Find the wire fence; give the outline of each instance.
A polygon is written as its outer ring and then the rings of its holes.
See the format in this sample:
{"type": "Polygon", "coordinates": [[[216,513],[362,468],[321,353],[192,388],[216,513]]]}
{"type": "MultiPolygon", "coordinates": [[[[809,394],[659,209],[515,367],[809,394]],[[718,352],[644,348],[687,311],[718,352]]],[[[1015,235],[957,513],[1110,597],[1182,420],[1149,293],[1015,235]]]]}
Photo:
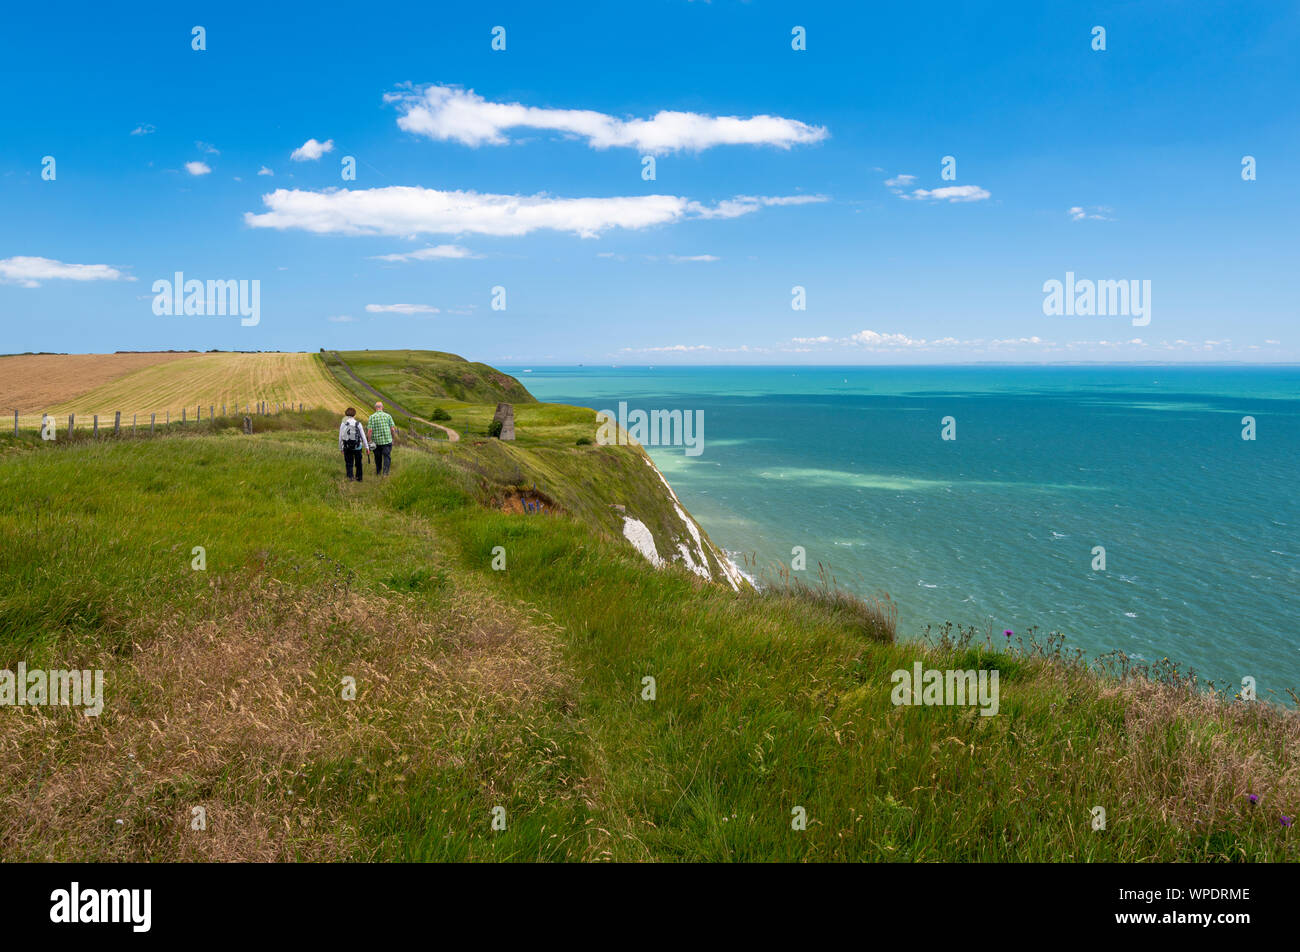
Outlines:
{"type": "MultiPolygon", "coordinates": [[[[189,407],[182,408],[178,418],[173,418],[170,410],[146,414],[133,412],[128,421],[120,410],[105,415],[68,413],[65,430],[62,419],[49,413],[22,415],[18,409],[13,410],[13,436],[21,436],[24,430],[35,433],[48,440],[81,434],[94,435],[153,434],[190,423],[212,422],[219,419],[249,420],[257,416],[270,416],[295,411],[295,403],[262,400],[233,406],[222,404],[195,405],[193,415],[189,415],[189,407]]],[[[300,402],[296,404],[296,412],[300,413],[309,408],[300,402]]]]}

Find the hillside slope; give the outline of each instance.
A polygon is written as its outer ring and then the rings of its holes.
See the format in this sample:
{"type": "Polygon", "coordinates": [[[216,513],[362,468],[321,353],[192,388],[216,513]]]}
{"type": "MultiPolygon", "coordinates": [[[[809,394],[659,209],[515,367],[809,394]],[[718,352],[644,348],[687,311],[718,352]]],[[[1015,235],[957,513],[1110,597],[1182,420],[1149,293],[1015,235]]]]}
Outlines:
{"type": "Polygon", "coordinates": [[[257,418],[251,437],[226,420],[173,428],[168,436],[59,440],[0,438],[0,667],[102,669],[105,707],[96,719],[70,708],[0,707],[0,854],[8,859],[779,860],[1296,861],[1300,851],[1281,819],[1300,805],[1300,723],[1292,711],[1200,695],[1169,668],[1120,679],[1100,676],[1049,640],[1002,648],[963,632],[928,644],[893,640],[888,610],[827,587],[772,580],[762,592],[704,579],[682,561],[655,570],[622,536],[620,504],[662,532],[690,536],[659,477],[636,448],[577,446],[571,435],[595,425],[591,410],[536,404],[536,432],[512,446],[471,434],[458,444],[403,437],[388,480],[343,481],[332,411],[257,418]],[[998,716],[967,706],[895,706],[891,673],[914,666],[1000,671],[998,716]],[[550,502],[544,512],[520,511],[519,497],[550,502]],[[196,806],[206,810],[207,829],[190,828],[196,806]],[[1104,831],[1093,827],[1095,806],[1108,814],[1104,831]]]}
{"type": "MultiPolygon", "coordinates": [[[[722,581],[734,589],[749,586],[738,569],[683,507],[647,454],[638,447],[594,445],[595,411],[587,408],[537,402],[517,380],[482,364],[473,364],[440,352],[365,351],[324,354],[325,366],[366,405],[376,392],[392,404],[429,419],[439,410],[465,441],[448,451],[451,464],[469,469],[492,484],[492,504],[523,509],[525,501],[574,515],[610,538],[635,539],[647,561],[665,564],[678,563],[706,579],[722,581]],[[488,438],[487,429],[499,401],[514,403],[517,439],[508,443],[488,438]],[[440,397],[439,376],[449,372],[446,368],[459,368],[474,381],[462,395],[475,395],[475,401],[440,397]]],[[[439,437],[427,427],[396,412],[399,425],[405,433],[439,437]]]]}
{"type": "Polygon", "coordinates": [[[402,393],[405,403],[412,412],[424,415],[443,403],[531,403],[536,401],[515,378],[485,364],[471,362],[457,355],[441,352],[440,351],[358,351],[328,352],[325,356],[327,366],[340,358],[360,377],[381,393],[402,393]]]}

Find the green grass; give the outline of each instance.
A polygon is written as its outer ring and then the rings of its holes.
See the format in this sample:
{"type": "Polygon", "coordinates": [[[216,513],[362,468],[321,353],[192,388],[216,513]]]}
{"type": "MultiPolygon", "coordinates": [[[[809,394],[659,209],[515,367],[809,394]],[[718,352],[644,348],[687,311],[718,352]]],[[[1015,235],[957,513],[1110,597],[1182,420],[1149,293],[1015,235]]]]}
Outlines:
{"type": "Polygon", "coordinates": [[[389,480],[343,481],[332,415],[286,414],[247,437],[218,422],[149,439],[2,442],[0,475],[0,666],[104,668],[106,712],[93,722],[71,711],[0,708],[0,853],[14,859],[694,860],[787,861],[1296,861],[1295,837],[1277,819],[1300,806],[1297,716],[1273,706],[1228,702],[1193,691],[1177,678],[1104,678],[1051,643],[1001,646],[947,630],[928,644],[896,641],[873,607],[826,586],[773,581],[762,593],[707,583],[677,566],[656,572],[621,538],[621,504],[666,536],[682,526],[658,477],[635,449],[567,445],[567,409],[538,405],[531,442],[399,446],[389,480]],[[889,674],[918,660],[934,668],[998,668],[1001,712],[984,718],[972,707],[894,707],[889,674]],[[533,480],[561,510],[547,515],[505,514],[496,503],[533,480]],[[209,831],[188,830],[193,805],[209,807],[209,831]],[[506,808],[507,830],[491,830],[492,807],[506,808]],[[195,545],[206,547],[207,571],[190,568],[195,545]],[[356,677],[357,699],[340,698],[343,676],[356,677]],[[1092,830],[1092,807],[1106,809],[1107,830],[1092,830]],[[806,809],[807,830],[791,829],[791,810],[806,809]],[[657,699],[642,700],[643,678],[655,679],[657,699]]]}

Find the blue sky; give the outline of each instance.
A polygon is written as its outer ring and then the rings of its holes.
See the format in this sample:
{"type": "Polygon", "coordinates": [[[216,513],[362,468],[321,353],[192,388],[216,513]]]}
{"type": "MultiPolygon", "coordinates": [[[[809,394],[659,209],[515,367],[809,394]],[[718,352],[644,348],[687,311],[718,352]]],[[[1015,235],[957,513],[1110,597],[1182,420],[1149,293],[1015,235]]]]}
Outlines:
{"type": "Polygon", "coordinates": [[[936,363],[993,360],[1299,360],[1296,214],[1300,192],[1300,8],[1282,3],[958,3],[947,6],[654,0],[611,4],[418,4],[403,10],[362,5],[141,5],[128,13],[97,6],[13,7],[0,34],[0,313],[4,350],[436,348],[499,363],[936,363]],[[260,318],[154,314],[152,283],[178,272],[188,279],[260,281],[260,318]],[[1075,279],[1150,281],[1150,324],[1135,326],[1128,315],[1044,315],[1045,281],[1075,279]],[[956,179],[941,179],[943,156],[956,158],[956,179]],[[1242,180],[1245,155],[1256,158],[1257,180],[1242,180]],[[643,155],[655,155],[655,181],[643,180],[643,155]],[[205,27],[206,50],[192,50],[193,26],[205,27]],[[806,29],[806,50],[791,49],[793,27],[806,29]],[[505,27],[505,51],[491,49],[493,27],[505,27]],[[1105,27],[1106,50],[1093,50],[1093,27],[1105,27]],[[805,288],[806,310],[792,309],[793,287],[805,288]],[[493,287],[505,287],[505,310],[493,310],[493,287]],[[340,177],[347,156],[356,159],[356,180],[340,177]],[[54,180],[42,178],[44,157],[54,157],[54,180]]]}

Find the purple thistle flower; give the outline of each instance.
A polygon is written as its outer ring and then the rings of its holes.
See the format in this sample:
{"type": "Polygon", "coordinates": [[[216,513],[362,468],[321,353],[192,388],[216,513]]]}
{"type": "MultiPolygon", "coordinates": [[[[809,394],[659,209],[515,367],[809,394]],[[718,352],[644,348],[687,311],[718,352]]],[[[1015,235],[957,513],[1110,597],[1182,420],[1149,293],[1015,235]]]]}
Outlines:
{"type": "Polygon", "coordinates": [[[1288,828],[1292,827],[1292,817],[1286,816],[1285,815],[1280,818],[1280,822],[1283,827],[1288,828]]]}
{"type": "Polygon", "coordinates": [[[1014,632],[1011,630],[1004,630],[1005,635],[1009,640],[1013,636],[1014,632]]]}
{"type": "Polygon", "coordinates": [[[1251,805],[1257,804],[1259,799],[1258,795],[1252,793],[1248,795],[1248,799],[1251,805]]]}

